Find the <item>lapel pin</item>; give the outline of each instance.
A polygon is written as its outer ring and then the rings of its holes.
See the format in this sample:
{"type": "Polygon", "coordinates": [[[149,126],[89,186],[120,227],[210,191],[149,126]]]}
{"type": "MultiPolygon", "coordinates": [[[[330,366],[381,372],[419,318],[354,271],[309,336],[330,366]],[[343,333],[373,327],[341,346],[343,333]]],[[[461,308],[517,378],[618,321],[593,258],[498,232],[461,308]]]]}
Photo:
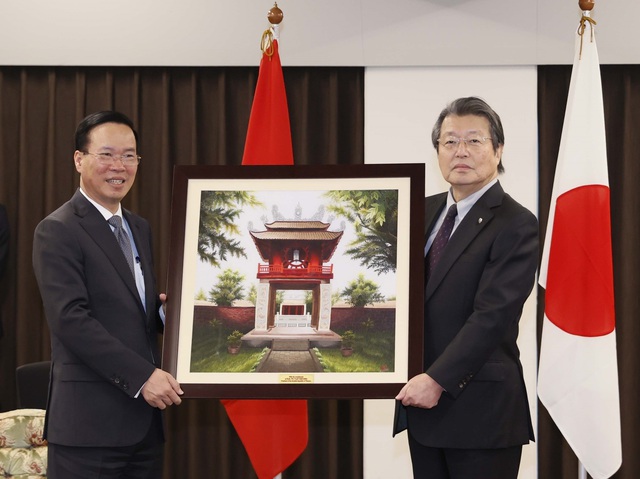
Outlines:
{"type": "Polygon", "coordinates": [[[483,220],[483,218],[478,218],[478,224],[481,224],[483,220]]]}

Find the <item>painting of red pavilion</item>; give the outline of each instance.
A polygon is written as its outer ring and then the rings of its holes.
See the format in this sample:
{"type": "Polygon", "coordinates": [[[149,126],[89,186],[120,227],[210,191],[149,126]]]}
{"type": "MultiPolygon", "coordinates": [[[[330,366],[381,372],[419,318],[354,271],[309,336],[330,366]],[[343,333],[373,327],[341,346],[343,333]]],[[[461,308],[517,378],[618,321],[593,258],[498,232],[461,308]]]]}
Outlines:
{"type": "Polygon", "coordinates": [[[306,373],[337,372],[394,372],[396,317],[395,309],[398,217],[398,190],[363,190],[265,191],[202,191],[199,217],[197,291],[194,301],[194,320],[190,367],[191,372],[306,373]]]}

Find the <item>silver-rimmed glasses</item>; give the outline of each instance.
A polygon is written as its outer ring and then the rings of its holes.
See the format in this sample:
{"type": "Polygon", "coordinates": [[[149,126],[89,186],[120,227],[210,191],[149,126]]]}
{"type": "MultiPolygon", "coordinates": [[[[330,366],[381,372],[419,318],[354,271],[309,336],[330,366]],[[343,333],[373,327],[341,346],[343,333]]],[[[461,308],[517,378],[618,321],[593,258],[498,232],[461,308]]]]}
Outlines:
{"type": "Polygon", "coordinates": [[[465,146],[472,149],[474,148],[478,148],[485,144],[487,140],[491,140],[491,137],[472,136],[465,138],[460,138],[451,136],[446,138],[438,139],[438,143],[445,148],[451,150],[456,150],[459,146],[460,142],[464,142],[465,146]]]}
{"type": "Polygon", "coordinates": [[[117,155],[109,152],[98,153],[86,152],[82,152],[86,154],[93,156],[100,164],[105,165],[113,165],[117,160],[121,161],[123,165],[127,167],[136,166],[140,163],[142,157],[133,153],[125,153],[121,155],[117,155]]]}

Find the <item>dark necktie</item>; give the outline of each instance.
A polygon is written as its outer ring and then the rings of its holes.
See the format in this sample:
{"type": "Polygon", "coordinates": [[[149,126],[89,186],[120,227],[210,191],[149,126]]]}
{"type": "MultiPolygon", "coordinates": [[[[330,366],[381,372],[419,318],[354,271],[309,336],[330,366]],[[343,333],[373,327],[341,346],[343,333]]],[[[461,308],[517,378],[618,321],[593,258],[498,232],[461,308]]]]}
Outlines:
{"type": "Polygon", "coordinates": [[[440,259],[448,241],[451,235],[457,214],[457,205],[453,204],[449,209],[440,228],[437,233],[435,238],[427,254],[425,263],[426,273],[425,277],[428,280],[433,270],[440,259]]]}
{"type": "Polygon", "coordinates": [[[122,225],[122,217],[115,215],[108,219],[108,223],[115,228],[114,233],[127,262],[132,273],[135,278],[135,276],[133,261],[133,253],[131,243],[128,235],[126,231],[122,225]]]}

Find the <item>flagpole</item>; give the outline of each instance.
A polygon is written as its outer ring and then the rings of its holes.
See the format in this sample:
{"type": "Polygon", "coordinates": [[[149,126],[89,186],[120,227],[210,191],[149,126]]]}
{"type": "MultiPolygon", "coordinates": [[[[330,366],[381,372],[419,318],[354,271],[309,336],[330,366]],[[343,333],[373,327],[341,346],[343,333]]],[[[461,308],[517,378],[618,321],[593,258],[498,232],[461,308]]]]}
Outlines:
{"type": "MultiPolygon", "coordinates": [[[[279,40],[279,30],[280,24],[283,18],[283,13],[281,9],[277,6],[277,2],[274,2],[274,6],[270,9],[267,15],[267,19],[271,25],[271,30],[273,34],[273,38],[276,40],[279,40]]],[[[282,473],[280,473],[272,479],[282,479],[282,473]]]]}
{"type": "MultiPolygon", "coordinates": [[[[594,0],[579,0],[578,2],[579,6],[583,13],[583,15],[589,15],[590,11],[594,8],[594,0]]],[[[582,462],[578,461],[578,479],[587,479],[587,472],[582,462]]]]}
{"type": "MultiPolygon", "coordinates": [[[[590,12],[594,6],[594,0],[579,0],[578,2],[579,6],[583,13],[583,15],[589,16],[590,12]]],[[[578,479],[587,479],[587,472],[582,462],[578,461],[578,479]]]]}
{"type": "MultiPolygon", "coordinates": [[[[271,25],[271,30],[273,34],[273,38],[279,41],[279,30],[280,24],[283,18],[283,13],[281,9],[277,6],[277,2],[274,2],[274,6],[270,9],[267,15],[267,19],[271,25]]],[[[273,479],[282,479],[282,473],[278,473],[273,479]]]]}
{"type": "MultiPolygon", "coordinates": [[[[282,472],[294,462],[306,448],[308,443],[308,405],[306,399],[257,399],[223,400],[226,411],[243,444],[258,478],[265,479],[282,478],[282,472]]],[[[270,26],[261,36],[260,47],[262,52],[255,92],[251,109],[242,161],[242,165],[294,165],[290,122],[283,74],[278,50],[277,29],[284,16],[276,3],[267,15],[270,26]]]]}
{"type": "MultiPolygon", "coordinates": [[[[594,0],[579,0],[578,2],[579,6],[583,13],[583,15],[589,17],[590,13],[594,6],[594,0]]],[[[588,479],[588,475],[584,465],[578,460],[578,479],[588,479]]]]}
{"type": "Polygon", "coordinates": [[[579,461],[578,464],[578,479],[587,479],[587,473],[585,468],[583,464],[579,461]]]}
{"type": "MultiPolygon", "coordinates": [[[[585,16],[589,16],[591,11],[594,6],[594,0],[579,0],[578,3],[580,8],[585,16]]],[[[578,479],[587,479],[588,475],[584,465],[578,460],[578,479]]]]}

